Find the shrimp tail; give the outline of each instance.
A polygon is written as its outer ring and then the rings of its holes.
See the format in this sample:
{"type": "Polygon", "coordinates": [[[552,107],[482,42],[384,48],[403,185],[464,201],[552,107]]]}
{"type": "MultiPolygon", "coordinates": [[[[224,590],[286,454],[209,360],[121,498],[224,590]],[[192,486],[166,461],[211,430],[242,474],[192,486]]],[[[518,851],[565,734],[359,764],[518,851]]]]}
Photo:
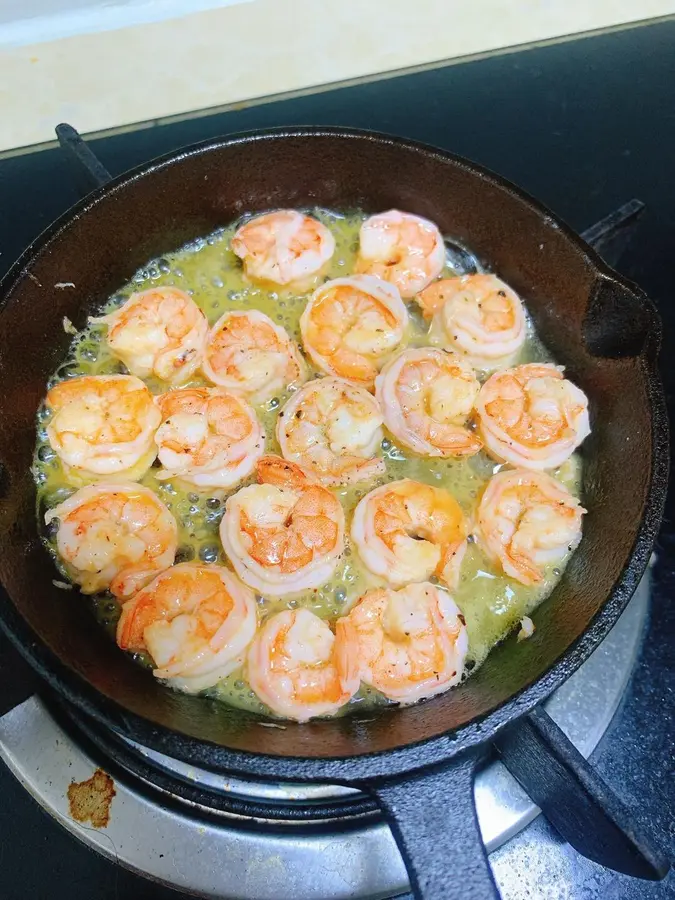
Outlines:
{"type": "Polygon", "coordinates": [[[451,588],[456,589],[459,583],[459,577],[462,564],[467,548],[467,540],[465,539],[445,546],[436,574],[451,588]]]}
{"type": "Polygon", "coordinates": [[[273,455],[268,455],[259,460],[256,467],[258,483],[272,485],[278,487],[299,489],[308,485],[318,483],[317,479],[309,472],[298,464],[273,455]]]}

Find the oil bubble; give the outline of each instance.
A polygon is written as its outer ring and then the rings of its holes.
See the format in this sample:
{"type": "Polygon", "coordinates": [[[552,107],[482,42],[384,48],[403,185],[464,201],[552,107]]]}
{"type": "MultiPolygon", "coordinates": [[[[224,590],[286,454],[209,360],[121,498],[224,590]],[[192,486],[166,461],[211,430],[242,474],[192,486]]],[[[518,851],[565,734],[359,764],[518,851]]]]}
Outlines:
{"type": "Polygon", "coordinates": [[[199,552],[199,558],[206,563],[215,563],[219,556],[219,548],[214,545],[206,545],[201,548],[199,552]]]}
{"type": "Polygon", "coordinates": [[[177,564],[185,562],[189,562],[193,560],[195,555],[193,547],[189,545],[181,545],[177,550],[175,558],[175,563],[177,564]]]}

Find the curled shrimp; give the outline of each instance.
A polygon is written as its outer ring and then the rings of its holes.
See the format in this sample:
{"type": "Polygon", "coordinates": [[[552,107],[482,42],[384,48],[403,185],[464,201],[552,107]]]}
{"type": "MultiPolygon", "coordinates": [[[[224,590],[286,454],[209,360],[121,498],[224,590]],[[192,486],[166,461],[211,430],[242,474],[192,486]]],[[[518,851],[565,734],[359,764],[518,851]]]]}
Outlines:
{"type": "Polygon", "coordinates": [[[330,260],[335,250],[335,241],[329,229],[318,220],[294,210],[279,210],[252,218],[237,230],[231,242],[232,251],[243,260],[245,272],[250,278],[282,285],[307,285],[308,279],[318,274],[330,260]]]}
{"type": "Polygon", "coordinates": [[[562,368],[551,364],[536,363],[523,365],[493,374],[481,388],[476,404],[480,432],[488,452],[497,459],[515,466],[539,470],[555,468],[564,463],[590,433],[588,401],[584,393],[564,376],[562,368]]]}
{"type": "Polygon", "coordinates": [[[242,581],[257,590],[279,596],[320,586],[332,576],[344,546],[344,512],[338,499],[301,467],[278,457],[266,456],[257,464],[258,484],[244,487],[226,501],[225,512],[220,527],[220,536],[225,552],[242,581]]]}
{"type": "Polygon", "coordinates": [[[355,272],[376,276],[396,286],[403,298],[413,297],[441,274],[445,264],[445,246],[439,230],[433,223],[421,217],[396,210],[391,210],[366,219],[361,226],[359,251],[355,272]]]}
{"type": "Polygon", "coordinates": [[[421,456],[436,457],[456,457],[473,455],[481,449],[482,443],[466,426],[480,387],[472,367],[458,355],[431,348],[405,350],[386,364],[376,379],[376,396],[384,413],[385,424],[394,437],[402,444],[421,456]]]}
{"type": "Polygon", "coordinates": [[[526,585],[536,585],[544,579],[543,566],[559,562],[575,549],[581,538],[581,520],[585,511],[577,500],[558,482],[545,473],[519,469],[500,472],[489,481],[479,504],[476,523],[476,534],[486,554],[501,566],[506,575],[526,585]]]}
{"type": "Polygon", "coordinates": [[[153,462],[156,454],[153,438],[162,417],[146,385],[138,377],[126,375],[110,376],[83,376],[64,381],[51,388],[46,397],[46,404],[53,414],[47,427],[47,433],[50,444],[61,460],[67,477],[74,484],[81,484],[101,476],[117,476],[129,480],[140,478],[153,462]]]}
{"type": "Polygon", "coordinates": [[[232,573],[222,566],[182,563],[165,570],[123,606],[116,633],[117,643],[122,649],[134,652],[149,651],[156,667],[153,672],[156,678],[166,680],[171,687],[192,694],[213,686],[243,664],[245,653],[256,632],[257,614],[254,596],[232,573]]]}
{"type": "Polygon", "coordinates": [[[430,341],[465,356],[474,367],[486,372],[511,365],[526,340],[526,320],[523,306],[519,297],[509,286],[493,275],[479,274],[441,280],[431,285],[416,298],[426,317],[433,317],[430,332],[430,341]]]}
{"type": "Polygon", "coordinates": [[[121,308],[94,321],[108,324],[107,342],[113,354],[123,362],[131,373],[141,378],[154,376],[173,385],[185,382],[201,364],[208,327],[205,315],[188,294],[174,287],[156,287],[131,295],[121,308]]]}
{"type": "Polygon", "coordinates": [[[371,572],[395,587],[414,582],[423,582],[435,575],[451,587],[456,585],[462,560],[466,549],[467,527],[463,513],[457,502],[447,491],[407,479],[386,484],[372,491],[362,498],[355,509],[351,527],[351,537],[365,566],[371,572]]]}
{"type": "Polygon", "coordinates": [[[252,310],[225,313],[212,328],[208,338],[202,370],[208,380],[256,404],[262,403],[289,387],[297,387],[307,379],[307,368],[296,343],[290,339],[286,331],[262,312],[252,310]]]}
{"type": "Polygon", "coordinates": [[[247,668],[249,684],[258,697],[277,715],[303,722],[317,716],[325,716],[334,713],[356,693],[360,685],[357,646],[352,626],[344,620],[339,621],[333,634],[329,625],[309,610],[302,609],[282,611],[267,620],[259,631],[249,651],[247,668]]]}
{"type": "Polygon", "coordinates": [[[351,483],[385,473],[385,463],[375,456],[383,438],[381,413],[375,398],[364,389],[341,379],[327,377],[311,381],[293,395],[279,414],[277,422],[277,438],[284,458],[302,465],[313,473],[325,485],[337,485],[351,483]]]}
{"type": "Polygon", "coordinates": [[[245,400],[218,388],[184,388],[167,392],[155,399],[162,415],[162,422],[155,436],[159,459],[163,467],[157,474],[158,480],[177,479],[199,490],[224,489],[237,484],[252,472],[264,449],[265,435],[254,411],[245,400]]]}
{"type": "Polygon", "coordinates": [[[428,582],[406,585],[401,590],[375,589],[361,598],[342,622],[347,621],[352,625],[357,638],[360,676],[363,682],[375,688],[388,698],[403,704],[410,704],[446,691],[461,680],[468,647],[468,639],[464,618],[448,592],[428,582]]]}
{"type": "Polygon", "coordinates": [[[404,340],[408,324],[408,313],[396,287],[372,276],[360,275],[328,281],[314,292],[303,312],[300,322],[303,347],[314,363],[322,372],[339,377],[368,388],[373,386],[377,373],[389,355],[399,347],[404,340]]]}
{"type": "Polygon", "coordinates": [[[59,521],[56,539],[57,551],[71,579],[80,586],[83,593],[90,594],[106,589],[119,598],[128,598],[174,561],[177,545],[177,524],[171,513],[151,490],[134,483],[100,483],[81,488],[61,504],[46,513],[45,522],[59,521]]]}

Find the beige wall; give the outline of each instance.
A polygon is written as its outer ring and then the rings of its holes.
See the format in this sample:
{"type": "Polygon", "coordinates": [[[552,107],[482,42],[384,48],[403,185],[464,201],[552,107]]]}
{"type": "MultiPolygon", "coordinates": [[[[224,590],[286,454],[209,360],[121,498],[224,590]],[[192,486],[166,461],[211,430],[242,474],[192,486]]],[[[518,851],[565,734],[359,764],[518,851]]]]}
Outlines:
{"type": "Polygon", "coordinates": [[[56,123],[67,119],[84,133],[369,75],[674,13],[675,0],[412,0],[255,0],[184,17],[111,31],[79,35],[0,51],[0,150],[51,140],[56,123]]]}

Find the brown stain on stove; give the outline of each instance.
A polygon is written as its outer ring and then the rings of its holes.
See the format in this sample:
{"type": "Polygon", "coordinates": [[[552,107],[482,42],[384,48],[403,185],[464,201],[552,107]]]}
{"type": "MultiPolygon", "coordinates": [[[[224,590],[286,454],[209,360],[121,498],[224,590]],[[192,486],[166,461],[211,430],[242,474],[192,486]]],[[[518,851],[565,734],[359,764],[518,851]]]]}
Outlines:
{"type": "Polygon", "coordinates": [[[67,791],[70,813],[75,820],[81,823],[91,822],[95,828],[104,828],[108,825],[110,817],[110,806],[116,793],[113,780],[108,774],[98,767],[90,779],[80,782],[71,782],[67,791]]]}

